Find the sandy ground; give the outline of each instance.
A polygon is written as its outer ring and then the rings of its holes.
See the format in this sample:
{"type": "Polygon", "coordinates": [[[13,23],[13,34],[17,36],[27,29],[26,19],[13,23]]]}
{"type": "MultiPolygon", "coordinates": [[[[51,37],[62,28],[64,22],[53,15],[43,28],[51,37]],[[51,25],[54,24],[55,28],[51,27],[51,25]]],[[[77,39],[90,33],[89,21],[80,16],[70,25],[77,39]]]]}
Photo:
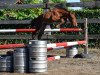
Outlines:
{"type": "MultiPolygon", "coordinates": [[[[44,73],[28,73],[30,74],[24,73],[2,73],[1,71],[0,75],[100,75],[100,49],[92,49],[89,51],[91,55],[91,58],[64,58],[66,57],[59,59],[61,60],[57,60],[49,62],[48,63],[48,71],[44,73]]],[[[58,51],[52,51],[48,53],[51,54],[55,54],[63,56],[65,56],[65,50],[60,51],[62,50],[58,51]]]]}

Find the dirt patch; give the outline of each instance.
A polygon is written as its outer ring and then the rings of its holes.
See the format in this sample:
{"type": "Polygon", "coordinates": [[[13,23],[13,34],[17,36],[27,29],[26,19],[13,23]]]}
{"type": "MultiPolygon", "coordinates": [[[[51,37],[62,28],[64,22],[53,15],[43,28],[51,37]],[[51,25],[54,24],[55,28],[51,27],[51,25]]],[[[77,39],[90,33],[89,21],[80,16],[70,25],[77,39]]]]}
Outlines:
{"type": "MultiPolygon", "coordinates": [[[[93,57],[86,59],[88,58],[61,58],[60,60],[56,60],[54,61],[48,62],[48,71],[44,73],[38,73],[34,74],[36,73],[32,73],[26,74],[28,73],[23,74],[19,73],[0,73],[0,75],[100,75],[100,49],[92,49],[89,51],[92,56],[93,57]]],[[[65,50],[61,50],[57,51],[52,51],[47,54],[53,54],[56,55],[54,54],[58,55],[65,56],[65,50]]]]}

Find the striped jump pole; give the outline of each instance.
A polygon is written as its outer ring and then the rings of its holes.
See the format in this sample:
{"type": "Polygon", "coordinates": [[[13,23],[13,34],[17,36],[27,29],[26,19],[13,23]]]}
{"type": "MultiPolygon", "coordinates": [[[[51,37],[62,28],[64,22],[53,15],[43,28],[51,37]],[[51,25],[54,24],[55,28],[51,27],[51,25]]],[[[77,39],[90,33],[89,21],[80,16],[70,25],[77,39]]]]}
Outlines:
{"type": "MultiPolygon", "coordinates": [[[[82,31],[82,29],[78,28],[61,28],[59,29],[46,29],[43,31],[48,32],[58,32],[56,31],[61,32],[70,32],[74,31],[75,32],[82,31]]],[[[0,33],[4,33],[15,32],[35,32],[37,30],[35,29],[0,29],[0,33]]]]}
{"type": "Polygon", "coordinates": [[[50,61],[59,60],[60,58],[60,56],[50,56],[52,57],[48,57],[47,60],[50,61]]]}
{"type": "Polygon", "coordinates": [[[7,49],[14,48],[25,47],[25,44],[3,44],[5,45],[0,45],[0,49],[7,49]]]}
{"type": "MultiPolygon", "coordinates": [[[[56,43],[47,44],[47,49],[50,50],[54,49],[55,47],[55,50],[58,46],[60,48],[64,47],[65,48],[71,46],[83,44],[86,44],[86,41],[76,41],[74,42],[68,42],[56,43]]],[[[25,47],[25,44],[3,44],[5,45],[0,45],[0,49],[5,49],[14,48],[21,47],[25,47]]]]}
{"type": "Polygon", "coordinates": [[[48,47],[47,49],[48,51],[55,50],[60,50],[68,47],[60,46],[58,47],[48,47]]]}
{"type": "MultiPolygon", "coordinates": [[[[25,45],[23,44],[3,44],[5,45],[0,45],[0,49],[7,49],[14,48],[25,47],[25,45]]],[[[61,46],[57,47],[49,47],[47,48],[48,52],[50,50],[57,50],[62,49],[67,47],[61,46]]]]}
{"type": "Polygon", "coordinates": [[[67,47],[77,45],[84,44],[88,43],[87,42],[83,40],[84,41],[80,41],[68,42],[56,43],[47,44],[47,48],[49,48],[50,50],[50,48],[62,46],[67,47]]]}
{"type": "Polygon", "coordinates": [[[63,49],[63,48],[67,48],[66,50],[66,57],[70,57],[70,58],[73,58],[76,54],[78,54],[78,51],[77,48],[75,47],[75,45],[86,44],[87,42],[86,41],[64,42],[63,43],[53,43],[53,44],[47,44],[47,48],[48,48],[48,50],[53,50],[53,49],[56,49],[57,50],[57,49],[63,49]],[[68,47],[68,48],[67,47],[68,47]]]}

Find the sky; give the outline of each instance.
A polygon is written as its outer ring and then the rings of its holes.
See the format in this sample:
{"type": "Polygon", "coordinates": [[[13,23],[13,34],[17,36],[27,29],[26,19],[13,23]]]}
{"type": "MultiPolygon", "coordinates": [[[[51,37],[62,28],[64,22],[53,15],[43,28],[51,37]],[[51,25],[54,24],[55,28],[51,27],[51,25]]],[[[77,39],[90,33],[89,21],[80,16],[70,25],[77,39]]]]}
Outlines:
{"type": "Polygon", "coordinates": [[[69,2],[80,2],[80,0],[66,0],[69,2]]]}
{"type": "MultiPolygon", "coordinates": [[[[67,2],[80,2],[80,0],[67,0],[67,2]]],[[[70,9],[78,10],[82,8],[79,7],[73,7],[70,9]]]]}

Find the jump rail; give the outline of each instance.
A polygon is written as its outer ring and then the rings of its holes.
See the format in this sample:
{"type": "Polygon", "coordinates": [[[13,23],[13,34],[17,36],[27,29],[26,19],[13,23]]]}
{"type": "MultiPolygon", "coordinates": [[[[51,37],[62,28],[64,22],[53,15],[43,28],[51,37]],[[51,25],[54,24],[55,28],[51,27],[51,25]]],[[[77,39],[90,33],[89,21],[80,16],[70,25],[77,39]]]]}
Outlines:
{"type": "Polygon", "coordinates": [[[50,63],[50,61],[59,60],[60,58],[60,56],[50,56],[52,57],[48,57],[47,59],[50,63]]]}
{"type": "Polygon", "coordinates": [[[16,48],[21,47],[25,47],[25,44],[3,44],[5,45],[0,45],[0,49],[5,49],[16,48]]]}
{"type": "Polygon", "coordinates": [[[50,48],[62,46],[66,47],[71,46],[83,44],[86,44],[88,42],[84,41],[75,41],[73,42],[68,42],[56,43],[47,44],[47,48],[50,48]]]}
{"type": "MultiPolygon", "coordinates": [[[[77,45],[84,44],[86,44],[86,41],[77,41],[73,42],[68,42],[56,43],[47,44],[47,48],[48,50],[52,50],[53,49],[61,46],[65,47],[77,45]]],[[[3,45],[0,45],[0,49],[7,49],[20,47],[25,47],[27,45],[23,44],[7,44],[3,45]]]]}
{"type": "MultiPolygon", "coordinates": [[[[58,32],[56,31],[63,32],[69,32],[74,31],[75,32],[82,31],[82,29],[78,28],[61,28],[59,29],[46,29],[43,31],[48,32],[58,32]]],[[[4,33],[13,32],[35,32],[37,30],[35,29],[0,29],[0,33],[4,33]]]]}

